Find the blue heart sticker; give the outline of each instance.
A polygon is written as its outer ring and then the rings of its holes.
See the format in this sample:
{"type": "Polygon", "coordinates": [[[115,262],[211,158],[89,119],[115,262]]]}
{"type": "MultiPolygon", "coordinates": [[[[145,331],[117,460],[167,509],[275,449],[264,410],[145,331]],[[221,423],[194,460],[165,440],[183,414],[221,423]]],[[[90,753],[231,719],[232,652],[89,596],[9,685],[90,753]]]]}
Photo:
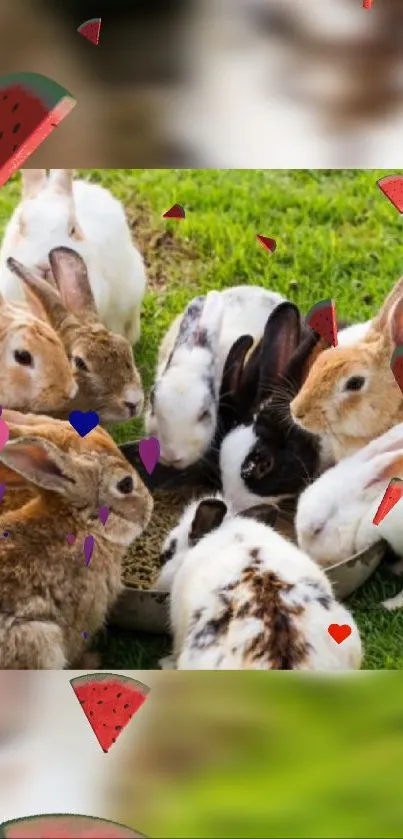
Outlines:
{"type": "Polygon", "coordinates": [[[69,416],[69,421],[72,426],[78,433],[82,437],[84,437],[99,424],[99,415],[94,411],[82,412],[78,410],[73,410],[69,416]]]}

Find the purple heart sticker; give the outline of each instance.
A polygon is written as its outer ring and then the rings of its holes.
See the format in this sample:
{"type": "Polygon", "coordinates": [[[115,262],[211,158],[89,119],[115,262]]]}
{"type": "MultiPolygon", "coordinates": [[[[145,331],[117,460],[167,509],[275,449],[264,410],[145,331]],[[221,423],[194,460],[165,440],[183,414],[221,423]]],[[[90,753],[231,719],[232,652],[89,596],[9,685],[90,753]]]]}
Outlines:
{"type": "Polygon", "coordinates": [[[88,633],[87,632],[83,632],[82,635],[85,639],[88,637],[88,633]]]}
{"type": "Polygon", "coordinates": [[[6,490],[6,486],[4,483],[0,483],[0,504],[3,499],[6,490]]]}
{"type": "Polygon", "coordinates": [[[68,534],[67,536],[66,534],[66,539],[69,545],[73,545],[76,539],[76,536],[73,534],[68,534]]]}
{"type": "Polygon", "coordinates": [[[93,535],[88,535],[90,536],[85,537],[84,544],[84,551],[85,565],[88,566],[90,562],[93,553],[94,545],[95,540],[93,535]]]}
{"type": "Polygon", "coordinates": [[[99,508],[99,516],[101,523],[105,526],[107,520],[109,515],[109,509],[107,506],[103,506],[99,508]]]}
{"type": "Polygon", "coordinates": [[[158,439],[155,437],[148,437],[139,442],[139,456],[145,468],[149,475],[153,472],[160,456],[160,445],[158,439]]]}

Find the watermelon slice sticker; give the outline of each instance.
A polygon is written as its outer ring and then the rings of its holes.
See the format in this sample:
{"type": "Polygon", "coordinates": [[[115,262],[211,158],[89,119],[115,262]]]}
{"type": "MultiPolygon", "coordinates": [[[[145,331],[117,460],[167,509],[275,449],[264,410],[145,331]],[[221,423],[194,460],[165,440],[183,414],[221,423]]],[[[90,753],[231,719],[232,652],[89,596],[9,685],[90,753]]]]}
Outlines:
{"type": "Polygon", "coordinates": [[[185,219],[185,212],[182,206],[178,204],[175,204],[167,211],[163,214],[163,218],[181,219],[185,219]]]}
{"type": "Polygon", "coordinates": [[[336,315],[335,302],[331,299],[324,299],[313,306],[309,311],[306,317],[306,324],[313,329],[325,340],[331,345],[335,347],[338,345],[336,315]]]}
{"type": "Polygon", "coordinates": [[[70,682],[75,693],[104,753],[108,752],[126,726],[145,701],[150,691],[146,685],[131,678],[116,674],[106,673],[86,675],[74,678],[70,682]]]}
{"type": "Polygon", "coordinates": [[[22,72],[0,77],[0,188],[23,165],[26,160],[51,133],[64,118],[69,114],[76,104],[76,100],[65,88],[46,76],[29,72],[22,72]]]}
{"type": "Polygon", "coordinates": [[[274,252],[277,246],[276,240],[273,239],[259,234],[257,234],[257,238],[260,243],[262,244],[265,249],[271,252],[274,252]]]}
{"type": "MultiPolygon", "coordinates": [[[[396,478],[392,478],[386,490],[373,520],[373,525],[379,525],[382,520],[384,519],[403,496],[403,480],[396,478]]],[[[403,505],[402,507],[402,518],[403,516],[403,505]]]]}
{"type": "Polygon", "coordinates": [[[143,835],[123,825],[107,820],[89,816],[70,814],[53,814],[35,816],[9,821],[0,825],[0,839],[133,839],[138,836],[144,839],[143,835]]]}
{"type": "Polygon", "coordinates": [[[403,177],[399,175],[389,175],[377,181],[377,185],[398,211],[399,213],[403,213],[403,177]]]}
{"type": "Polygon", "coordinates": [[[100,31],[101,25],[101,18],[94,18],[86,21],[81,24],[77,29],[78,33],[87,39],[96,46],[99,42],[100,31]]]}
{"type": "Polygon", "coordinates": [[[392,356],[391,363],[391,368],[396,381],[399,386],[401,391],[403,392],[403,346],[399,345],[394,351],[392,356]]]}

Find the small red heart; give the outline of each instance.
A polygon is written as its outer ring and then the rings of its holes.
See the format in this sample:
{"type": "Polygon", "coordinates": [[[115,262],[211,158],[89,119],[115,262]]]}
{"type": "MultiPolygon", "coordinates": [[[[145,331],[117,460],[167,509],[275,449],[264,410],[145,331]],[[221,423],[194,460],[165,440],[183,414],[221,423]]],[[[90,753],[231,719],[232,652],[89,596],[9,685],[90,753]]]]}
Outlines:
{"type": "Polygon", "coordinates": [[[332,638],[339,644],[343,642],[351,634],[352,630],[350,626],[346,624],[340,625],[335,623],[328,626],[328,631],[332,638]]]}

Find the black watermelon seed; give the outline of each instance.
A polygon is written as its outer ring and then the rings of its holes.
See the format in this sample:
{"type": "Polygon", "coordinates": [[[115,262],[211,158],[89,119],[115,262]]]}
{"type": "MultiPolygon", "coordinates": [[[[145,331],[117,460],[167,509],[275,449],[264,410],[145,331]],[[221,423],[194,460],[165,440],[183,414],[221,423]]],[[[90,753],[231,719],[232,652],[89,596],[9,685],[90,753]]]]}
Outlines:
{"type": "Polygon", "coordinates": [[[118,697],[116,698],[120,698],[122,694],[120,693],[119,692],[116,696],[118,697]]]}
{"type": "Polygon", "coordinates": [[[4,94],[6,95],[3,95],[3,101],[7,100],[8,98],[8,94],[4,94]]]}
{"type": "Polygon", "coordinates": [[[17,144],[13,146],[13,152],[14,152],[19,148],[18,144],[17,144]]]}
{"type": "Polygon", "coordinates": [[[115,726],[115,730],[122,730],[122,726],[115,726]]]}
{"type": "Polygon", "coordinates": [[[129,704],[125,704],[124,706],[124,710],[125,709],[129,708],[129,704]]]}
{"type": "Polygon", "coordinates": [[[21,127],[21,123],[16,123],[13,128],[12,131],[13,133],[17,133],[21,127]]]}
{"type": "Polygon", "coordinates": [[[12,108],[12,112],[15,112],[19,107],[19,103],[16,103],[12,108]]]}
{"type": "Polygon", "coordinates": [[[103,704],[103,702],[104,701],[100,700],[96,703],[99,704],[103,704]]]}

